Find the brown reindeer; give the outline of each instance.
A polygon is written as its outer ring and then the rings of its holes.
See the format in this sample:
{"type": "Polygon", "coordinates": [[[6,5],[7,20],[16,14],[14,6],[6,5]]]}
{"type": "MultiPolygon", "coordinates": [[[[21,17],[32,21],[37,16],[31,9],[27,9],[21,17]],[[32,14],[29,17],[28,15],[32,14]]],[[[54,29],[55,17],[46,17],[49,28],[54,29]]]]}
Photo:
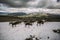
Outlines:
{"type": "Polygon", "coordinates": [[[33,38],[27,38],[24,40],[33,40],[33,38]]]}
{"type": "Polygon", "coordinates": [[[36,36],[35,40],[39,40],[36,36]]]}
{"type": "Polygon", "coordinates": [[[30,35],[30,37],[25,39],[26,40],[33,40],[33,39],[35,36],[30,35]]]}
{"type": "Polygon", "coordinates": [[[34,20],[30,20],[30,23],[34,23],[36,21],[34,20]]]}
{"type": "Polygon", "coordinates": [[[37,22],[37,26],[43,24],[44,24],[45,20],[38,20],[37,22]]]}
{"type": "Polygon", "coordinates": [[[48,36],[47,38],[49,39],[51,37],[48,36]]]}
{"type": "Polygon", "coordinates": [[[27,26],[32,26],[32,23],[28,22],[26,22],[25,24],[25,28],[27,26]]]}
{"type": "Polygon", "coordinates": [[[13,28],[14,26],[15,24],[15,28],[17,24],[21,23],[21,21],[16,21],[14,22],[9,22],[10,25],[11,23],[13,28]]]}

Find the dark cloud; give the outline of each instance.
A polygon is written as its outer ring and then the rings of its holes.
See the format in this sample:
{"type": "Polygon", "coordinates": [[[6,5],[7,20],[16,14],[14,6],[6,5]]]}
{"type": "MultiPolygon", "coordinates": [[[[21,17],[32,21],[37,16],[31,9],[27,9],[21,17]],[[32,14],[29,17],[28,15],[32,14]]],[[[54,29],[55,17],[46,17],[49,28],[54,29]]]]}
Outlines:
{"type": "Polygon", "coordinates": [[[53,2],[57,0],[50,0],[52,1],[48,0],[50,1],[46,0],[0,0],[0,3],[3,3],[9,5],[11,7],[20,7],[18,8],[23,7],[31,7],[35,8],[33,7],[38,8],[50,8],[51,9],[56,8],[60,8],[60,4],[58,5],[57,5],[53,2]]]}
{"type": "Polygon", "coordinates": [[[38,7],[38,8],[42,7],[46,4],[45,1],[37,0],[0,0],[0,3],[4,3],[10,5],[12,7],[38,7]],[[33,2],[31,3],[29,5],[29,2],[33,2]],[[35,4],[35,2],[36,2],[36,3],[35,4]],[[27,3],[28,3],[28,4],[27,5],[27,3]],[[33,3],[33,4],[32,5],[32,3],[33,3]]]}
{"type": "Polygon", "coordinates": [[[25,7],[26,2],[30,1],[28,0],[0,0],[0,3],[4,3],[11,6],[12,7],[25,7]],[[19,4],[19,2],[20,2],[20,3],[19,4]]]}

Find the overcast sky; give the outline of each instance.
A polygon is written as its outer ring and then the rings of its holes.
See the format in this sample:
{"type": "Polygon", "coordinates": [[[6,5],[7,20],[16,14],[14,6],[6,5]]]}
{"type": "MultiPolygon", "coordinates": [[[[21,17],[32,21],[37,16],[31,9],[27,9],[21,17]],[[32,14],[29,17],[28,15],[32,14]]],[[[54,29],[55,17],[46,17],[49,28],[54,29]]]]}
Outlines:
{"type": "MultiPolygon", "coordinates": [[[[20,11],[21,8],[23,8],[24,10],[26,10],[26,8],[28,9],[28,8],[31,8],[32,9],[32,8],[35,8],[36,9],[36,8],[59,9],[60,8],[60,2],[57,2],[57,0],[0,0],[0,12],[2,10],[2,11],[6,11],[7,10],[7,11],[11,11],[12,12],[12,11],[15,12],[15,11],[20,11]],[[24,8],[25,8],[25,9],[24,8]]],[[[36,11],[40,9],[35,10],[33,9],[33,11],[36,11]]],[[[30,10],[31,11],[31,10],[30,10]]]]}
{"type": "Polygon", "coordinates": [[[48,8],[59,8],[56,6],[59,6],[60,8],[60,3],[57,2],[57,0],[0,0],[0,3],[7,5],[11,7],[13,7],[18,8],[19,6],[19,8],[23,7],[27,7],[26,8],[28,7],[37,8],[45,8],[43,7],[48,8]]]}

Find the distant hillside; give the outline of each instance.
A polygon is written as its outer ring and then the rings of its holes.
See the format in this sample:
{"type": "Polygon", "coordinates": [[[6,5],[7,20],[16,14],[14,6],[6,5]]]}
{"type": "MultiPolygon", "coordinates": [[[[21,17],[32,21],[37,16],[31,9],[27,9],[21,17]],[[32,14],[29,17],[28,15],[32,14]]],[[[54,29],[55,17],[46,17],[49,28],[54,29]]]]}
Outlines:
{"type": "Polygon", "coordinates": [[[45,14],[37,13],[32,13],[28,14],[20,17],[40,17],[45,16],[43,17],[47,16],[48,16],[48,15],[44,13],[45,14]]]}
{"type": "Polygon", "coordinates": [[[60,19],[60,14],[48,14],[48,17],[51,18],[56,18],[60,19]]]}
{"type": "Polygon", "coordinates": [[[48,14],[48,21],[60,21],[60,14],[48,14]]]}
{"type": "Polygon", "coordinates": [[[23,12],[17,12],[15,13],[10,13],[7,15],[12,16],[22,16],[27,14],[23,12]]]}
{"type": "Polygon", "coordinates": [[[8,13],[2,12],[0,12],[0,15],[8,15],[8,13]]]}

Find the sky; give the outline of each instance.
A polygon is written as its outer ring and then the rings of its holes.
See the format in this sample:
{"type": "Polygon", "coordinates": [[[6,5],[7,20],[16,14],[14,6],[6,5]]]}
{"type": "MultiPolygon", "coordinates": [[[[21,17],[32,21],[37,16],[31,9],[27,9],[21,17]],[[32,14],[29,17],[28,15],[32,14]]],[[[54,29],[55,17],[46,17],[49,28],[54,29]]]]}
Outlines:
{"type": "Polygon", "coordinates": [[[38,12],[40,8],[47,9],[60,9],[60,2],[57,2],[57,0],[0,0],[0,11],[13,12],[17,12],[23,10],[24,11],[28,10],[29,13],[29,9],[30,11],[31,12],[30,8],[31,9],[33,9],[33,11],[37,11],[38,9],[38,12]]]}

